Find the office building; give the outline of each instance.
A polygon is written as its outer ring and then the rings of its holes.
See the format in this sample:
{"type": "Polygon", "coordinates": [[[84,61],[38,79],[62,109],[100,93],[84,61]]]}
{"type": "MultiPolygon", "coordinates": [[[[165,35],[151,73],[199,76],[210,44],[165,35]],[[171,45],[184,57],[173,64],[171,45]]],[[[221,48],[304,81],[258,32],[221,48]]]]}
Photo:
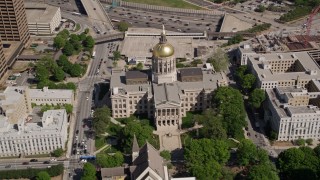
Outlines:
{"type": "Polygon", "coordinates": [[[37,105],[47,105],[45,104],[52,105],[56,105],[61,104],[59,105],[68,104],[73,104],[74,100],[74,95],[73,90],[63,89],[48,89],[48,87],[44,87],[43,89],[29,89],[29,91],[28,91],[31,103],[33,103],[37,105]]]}
{"type": "Polygon", "coordinates": [[[25,156],[39,154],[48,154],[55,150],[59,148],[65,149],[65,143],[67,140],[67,130],[68,126],[67,121],[67,112],[63,109],[61,110],[49,110],[44,113],[42,118],[40,121],[36,121],[29,117],[25,119],[21,119],[17,124],[11,124],[5,116],[1,114],[0,121],[1,121],[0,126],[0,157],[13,156],[25,156]]]}
{"type": "Polygon", "coordinates": [[[3,46],[2,41],[0,36],[0,79],[2,79],[2,77],[6,74],[7,70],[7,65],[5,56],[3,48],[3,46]]]}
{"type": "Polygon", "coordinates": [[[296,86],[308,88],[309,82],[313,79],[320,79],[320,69],[318,64],[312,56],[310,56],[309,52],[289,52],[287,53],[258,54],[248,56],[247,64],[249,69],[257,78],[257,86],[263,89],[272,89],[276,87],[289,87],[296,86]]]}
{"type": "MultiPolygon", "coordinates": [[[[295,86],[290,87],[277,87],[273,89],[266,89],[267,99],[265,105],[265,110],[264,119],[267,123],[269,121],[272,129],[278,133],[278,141],[287,141],[299,139],[312,139],[316,140],[320,138],[320,113],[319,104],[320,90],[312,92],[303,87],[295,86]]],[[[320,84],[318,80],[312,80],[313,87],[320,88],[320,84]]]]}
{"type": "Polygon", "coordinates": [[[0,34],[3,41],[20,41],[26,45],[30,38],[28,27],[26,14],[23,0],[1,0],[0,3],[0,34]]]}
{"type": "Polygon", "coordinates": [[[60,26],[61,22],[61,14],[60,7],[51,6],[46,4],[32,3],[25,3],[26,14],[27,16],[28,26],[30,34],[37,35],[48,35],[53,34],[56,28],[60,26]]]}

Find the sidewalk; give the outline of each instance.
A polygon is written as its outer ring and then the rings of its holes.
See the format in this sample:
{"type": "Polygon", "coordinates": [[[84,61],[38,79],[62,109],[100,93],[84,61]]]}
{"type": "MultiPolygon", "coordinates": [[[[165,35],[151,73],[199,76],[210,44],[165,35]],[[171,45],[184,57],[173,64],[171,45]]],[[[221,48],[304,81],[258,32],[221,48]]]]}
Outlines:
{"type": "Polygon", "coordinates": [[[105,145],[93,153],[93,155],[96,155],[97,154],[108,147],[111,147],[109,146],[111,145],[107,144],[105,145]]]}

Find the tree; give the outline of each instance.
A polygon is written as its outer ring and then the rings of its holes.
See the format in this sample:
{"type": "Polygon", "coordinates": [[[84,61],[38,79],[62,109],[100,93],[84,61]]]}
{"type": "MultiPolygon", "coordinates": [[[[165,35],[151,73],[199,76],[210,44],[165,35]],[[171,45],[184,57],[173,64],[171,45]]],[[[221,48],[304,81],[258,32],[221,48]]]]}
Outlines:
{"type": "Polygon", "coordinates": [[[64,38],[60,36],[56,36],[54,39],[53,45],[56,49],[60,49],[64,47],[66,43],[66,39],[64,39],[64,38]]]}
{"type": "Polygon", "coordinates": [[[113,60],[116,61],[120,59],[121,55],[122,54],[118,51],[114,51],[113,54],[113,60]]]}
{"type": "Polygon", "coordinates": [[[314,151],[319,159],[320,159],[320,144],[318,144],[314,149],[314,151]]]}
{"type": "Polygon", "coordinates": [[[110,114],[111,116],[110,109],[106,106],[102,106],[104,107],[98,108],[96,109],[93,115],[93,127],[97,135],[100,135],[106,132],[108,125],[110,122],[110,114]]]}
{"type": "Polygon", "coordinates": [[[266,7],[262,5],[258,5],[258,7],[254,10],[257,12],[261,12],[261,13],[265,11],[266,9],[266,7]]]}
{"type": "Polygon", "coordinates": [[[239,34],[238,34],[234,36],[230,39],[228,41],[227,45],[230,45],[237,44],[243,41],[243,35],[239,34]]]}
{"type": "Polygon", "coordinates": [[[84,34],[88,34],[90,30],[88,29],[90,28],[86,28],[84,31],[84,34]]]}
{"type": "Polygon", "coordinates": [[[65,109],[68,114],[72,113],[73,109],[73,108],[72,104],[65,104],[64,107],[65,109]]]}
{"type": "Polygon", "coordinates": [[[36,67],[36,75],[35,75],[38,81],[43,81],[41,82],[48,80],[50,75],[50,73],[47,67],[46,67],[42,65],[38,64],[36,67]]]}
{"type": "Polygon", "coordinates": [[[171,159],[171,155],[169,151],[165,150],[164,150],[160,152],[160,156],[164,158],[165,160],[170,161],[171,159]]]}
{"type": "Polygon", "coordinates": [[[266,98],[265,93],[265,91],[261,89],[255,89],[250,93],[249,100],[249,104],[254,108],[260,108],[261,104],[265,99],[266,98]]]}
{"type": "Polygon", "coordinates": [[[65,76],[65,74],[62,68],[60,67],[56,67],[54,70],[54,74],[53,75],[55,80],[59,82],[60,81],[64,80],[65,76]]]}
{"type": "Polygon", "coordinates": [[[133,119],[133,120],[128,121],[125,127],[121,129],[120,135],[121,139],[120,137],[121,148],[122,146],[125,153],[129,153],[131,152],[132,142],[135,134],[140,147],[144,145],[146,141],[147,141],[155,147],[157,147],[158,146],[153,136],[153,127],[148,124],[142,123],[134,118],[133,119]]]}
{"type": "Polygon", "coordinates": [[[229,60],[229,59],[226,53],[220,48],[218,48],[211,58],[210,57],[207,61],[207,63],[211,63],[215,70],[215,71],[220,72],[226,70],[228,68],[229,60]]]}
{"type": "Polygon", "coordinates": [[[278,157],[277,166],[281,173],[285,180],[286,179],[294,180],[303,179],[319,179],[317,172],[319,169],[319,159],[316,155],[316,154],[311,148],[307,147],[301,147],[299,148],[291,148],[284,151],[280,153],[278,157]]]}
{"type": "Polygon", "coordinates": [[[240,142],[237,153],[237,159],[239,164],[243,166],[246,166],[250,164],[265,163],[268,161],[268,155],[266,151],[258,148],[253,144],[251,140],[250,140],[245,139],[240,142]]]}
{"type": "Polygon", "coordinates": [[[275,167],[270,163],[266,163],[264,164],[260,164],[252,166],[249,171],[247,178],[249,180],[278,180],[280,179],[278,175],[275,167]]]}
{"type": "Polygon", "coordinates": [[[64,55],[65,54],[67,56],[71,56],[72,55],[74,51],[74,47],[73,46],[70,42],[66,42],[66,43],[62,51],[64,55]]]}
{"type": "Polygon", "coordinates": [[[79,64],[73,64],[71,69],[70,67],[68,74],[69,72],[70,76],[75,77],[80,77],[83,73],[83,69],[81,65],[79,64]]]}
{"type": "Polygon", "coordinates": [[[312,145],[313,143],[313,139],[307,139],[306,142],[308,145],[312,145]]]}
{"type": "Polygon", "coordinates": [[[305,144],[305,140],[303,139],[298,139],[294,142],[299,146],[304,146],[305,144]]]}
{"type": "Polygon", "coordinates": [[[213,101],[213,106],[217,108],[217,114],[222,115],[223,121],[223,126],[226,130],[228,135],[232,137],[237,139],[241,139],[244,138],[243,127],[247,125],[245,118],[245,113],[243,101],[240,91],[230,87],[220,87],[214,92],[213,101]]]}
{"type": "Polygon", "coordinates": [[[56,35],[59,36],[66,40],[69,38],[70,32],[66,29],[63,30],[56,35]]]}
{"type": "Polygon", "coordinates": [[[49,174],[45,171],[42,171],[38,173],[36,177],[36,180],[50,180],[51,178],[49,174]]]}
{"type": "Polygon", "coordinates": [[[215,139],[221,139],[219,140],[225,139],[227,138],[227,134],[226,130],[223,126],[223,118],[217,114],[214,110],[210,109],[208,109],[201,115],[196,117],[195,119],[197,119],[198,123],[203,125],[203,128],[199,129],[199,131],[200,137],[204,138],[215,139]]]}
{"type": "Polygon", "coordinates": [[[51,153],[53,155],[51,156],[57,157],[61,157],[62,156],[64,151],[63,150],[62,148],[59,148],[55,150],[51,153]]]}
{"type": "Polygon", "coordinates": [[[96,169],[94,165],[90,163],[85,163],[83,167],[83,175],[81,179],[84,180],[84,179],[87,180],[95,180],[96,178],[96,169]]]}
{"type": "Polygon", "coordinates": [[[86,33],[82,32],[84,33],[82,33],[78,35],[79,41],[81,41],[81,42],[85,40],[86,38],[86,33]]]}
{"type": "Polygon", "coordinates": [[[92,36],[88,35],[90,36],[87,36],[85,40],[83,42],[84,47],[91,49],[94,47],[95,43],[95,42],[92,36]]]}
{"type": "Polygon", "coordinates": [[[248,90],[252,88],[255,83],[256,79],[256,77],[252,74],[247,74],[245,75],[244,75],[242,80],[241,85],[243,89],[248,90]]]}
{"type": "Polygon", "coordinates": [[[224,141],[205,139],[198,139],[200,140],[195,139],[186,145],[185,152],[185,158],[187,167],[190,173],[198,179],[207,179],[209,180],[218,179],[222,177],[221,173],[222,169],[221,165],[223,165],[228,160],[230,156],[227,145],[224,141]]]}
{"type": "Polygon", "coordinates": [[[97,154],[97,158],[96,160],[97,164],[103,168],[108,168],[121,166],[123,164],[124,160],[124,158],[121,152],[117,151],[114,155],[102,154],[97,154]]]}
{"type": "Polygon", "coordinates": [[[130,25],[126,22],[124,21],[120,21],[122,22],[118,23],[118,27],[119,31],[124,32],[128,30],[129,26],[130,25]]]}
{"type": "Polygon", "coordinates": [[[139,62],[136,67],[137,70],[142,70],[144,66],[143,65],[141,62],[139,62]]]}

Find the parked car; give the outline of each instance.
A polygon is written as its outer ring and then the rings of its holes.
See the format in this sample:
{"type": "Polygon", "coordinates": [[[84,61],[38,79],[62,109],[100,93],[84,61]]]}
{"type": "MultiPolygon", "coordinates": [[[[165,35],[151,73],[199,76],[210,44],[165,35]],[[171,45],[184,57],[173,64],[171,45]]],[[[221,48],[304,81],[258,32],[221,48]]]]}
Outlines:
{"type": "Polygon", "coordinates": [[[22,165],[28,165],[30,163],[28,162],[23,162],[22,165]]]}
{"type": "Polygon", "coordinates": [[[44,161],[43,164],[50,164],[50,161],[44,161]]]}

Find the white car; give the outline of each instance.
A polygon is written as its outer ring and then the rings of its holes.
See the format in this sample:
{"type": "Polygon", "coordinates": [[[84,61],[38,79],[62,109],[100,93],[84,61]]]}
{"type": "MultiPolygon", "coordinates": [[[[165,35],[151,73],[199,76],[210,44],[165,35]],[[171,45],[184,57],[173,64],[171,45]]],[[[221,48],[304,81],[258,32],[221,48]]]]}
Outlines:
{"type": "Polygon", "coordinates": [[[57,161],[57,159],[53,158],[51,159],[49,160],[51,161],[57,161]]]}
{"type": "Polygon", "coordinates": [[[86,159],[82,159],[81,162],[86,163],[88,161],[86,159]]]}

